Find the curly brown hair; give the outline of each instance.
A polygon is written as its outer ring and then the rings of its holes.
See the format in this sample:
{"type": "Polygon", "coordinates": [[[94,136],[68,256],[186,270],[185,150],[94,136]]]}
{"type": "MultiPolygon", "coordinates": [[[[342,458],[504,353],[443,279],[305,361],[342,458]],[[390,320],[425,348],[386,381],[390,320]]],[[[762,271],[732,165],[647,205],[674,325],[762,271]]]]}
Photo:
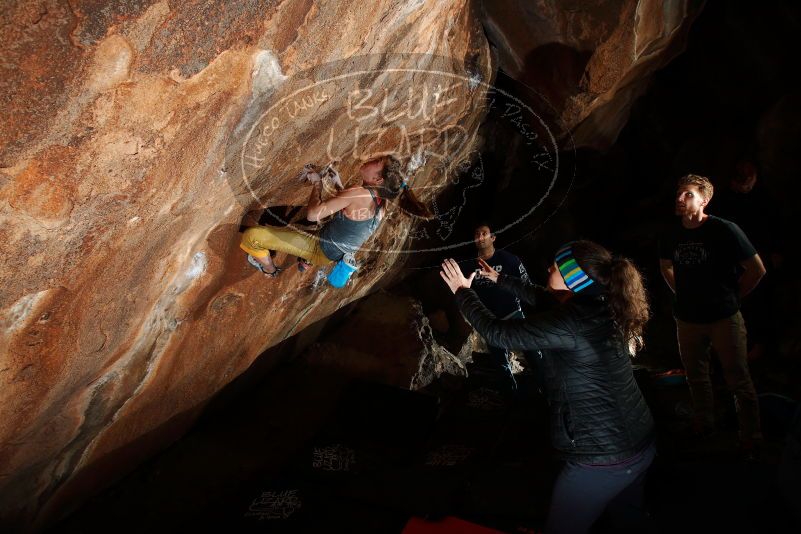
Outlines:
{"type": "Polygon", "coordinates": [[[591,241],[581,240],[572,243],[573,256],[584,271],[594,280],[607,288],[607,297],[614,321],[624,341],[629,348],[632,355],[644,347],[643,330],[650,316],[650,307],[642,276],[632,261],[627,258],[614,255],[604,247],[591,241]]]}
{"type": "Polygon", "coordinates": [[[683,186],[691,185],[696,186],[701,194],[707,202],[711,200],[714,192],[714,188],[710,180],[706,177],[694,174],[688,174],[678,179],[677,187],[680,188],[683,186]]]}

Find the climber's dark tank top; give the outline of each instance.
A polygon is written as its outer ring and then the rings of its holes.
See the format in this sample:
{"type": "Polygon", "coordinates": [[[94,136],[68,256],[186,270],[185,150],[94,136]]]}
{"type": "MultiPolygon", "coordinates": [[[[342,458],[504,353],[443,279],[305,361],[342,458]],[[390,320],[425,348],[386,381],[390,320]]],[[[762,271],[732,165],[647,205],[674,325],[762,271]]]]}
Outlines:
{"type": "Polygon", "coordinates": [[[375,213],[371,219],[359,221],[351,220],[345,216],[343,210],[338,211],[330,221],[325,224],[319,235],[319,243],[321,251],[332,261],[339,261],[347,253],[355,254],[361,246],[377,228],[379,222],[378,217],[381,201],[376,196],[372,189],[367,188],[376,206],[375,213]]]}

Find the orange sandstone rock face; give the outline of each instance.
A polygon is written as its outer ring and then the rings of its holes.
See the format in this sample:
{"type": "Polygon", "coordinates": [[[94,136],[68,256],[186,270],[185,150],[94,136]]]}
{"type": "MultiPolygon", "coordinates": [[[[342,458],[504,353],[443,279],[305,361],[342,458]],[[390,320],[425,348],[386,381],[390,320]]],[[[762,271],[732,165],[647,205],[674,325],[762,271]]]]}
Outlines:
{"type": "MultiPolygon", "coordinates": [[[[359,258],[362,266],[349,286],[339,291],[315,282],[315,273],[288,270],[276,279],[267,279],[247,264],[239,247],[240,227],[267,207],[274,220],[299,218],[290,208],[306,204],[309,192],[295,181],[302,164],[336,161],[347,186],[356,183],[358,164],[378,154],[394,153],[403,158],[421,200],[432,201],[479,148],[477,134],[494,68],[489,47],[470,0],[330,0],[246,0],[185,2],[146,0],[13,1],[0,12],[2,120],[0,124],[0,392],[0,517],[6,525],[44,525],[184,432],[210,398],[249,366],[260,353],[393,278],[402,266],[417,227],[414,219],[394,206],[359,258]]],[[[485,1],[483,20],[505,70],[544,93],[561,128],[574,131],[577,144],[604,144],[613,139],[648,75],[679,49],[692,15],[685,2],[561,3],[485,1]]],[[[278,264],[295,262],[280,254],[278,264]]]]}
{"type": "Polygon", "coordinates": [[[565,131],[570,131],[577,146],[609,147],[628,119],[630,107],[646,88],[651,75],[683,50],[690,25],[700,10],[702,4],[688,0],[666,2],[662,0],[586,1],[543,0],[527,2],[516,0],[481,0],[481,17],[489,37],[497,47],[501,69],[532,88],[553,107],[539,110],[552,116],[553,121],[562,124],[565,131]]]}
{"type": "Polygon", "coordinates": [[[312,288],[314,274],[287,270],[279,279],[267,279],[248,265],[238,245],[240,225],[248,212],[268,207],[304,205],[309,192],[294,180],[303,163],[341,159],[342,178],[353,184],[359,163],[375,154],[394,152],[409,161],[413,155],[441,154],[442,165],[416,163],[415,186],[429,201],[447,178],[447,168],[470,156],[484,111],[485,86],[492,74],[487,44],[468,0],[417,2],[401,0],[314,2],[307,0],[204,2],[131,1],[15,2],[3,9],[2,114],[0,125],[0,235],[3,249],[0,283],[0,512],[6,525],[45,524],[180,434],[213,394],[245,370],[261,352],[368,292],[403,264],[402,248],[416,221],[393,207],[365,255],[357,278],[346,289],[312,288]]]}

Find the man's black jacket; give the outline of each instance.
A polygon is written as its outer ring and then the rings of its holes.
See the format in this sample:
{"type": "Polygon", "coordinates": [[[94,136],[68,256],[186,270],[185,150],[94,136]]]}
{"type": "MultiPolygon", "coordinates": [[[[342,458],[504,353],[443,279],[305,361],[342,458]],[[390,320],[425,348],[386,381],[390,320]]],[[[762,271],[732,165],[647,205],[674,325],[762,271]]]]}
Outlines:
{"type": "MultiPolygon", "coordinates": [[[[553,446],[567,459],[589,464],[612,464],[633,456],[653,440],[653,419],[634,378],[629,353],[615,327],[605,297],[575,296],[552,311],[521,320],[498,320],[487,310],[472,289],[459,289],[456,294],[456,299],[466,319],[486,340],[489,345],[512,349],[542,351],[542,370],[551,416],[551,438],[553,446]]],[[[499,286],[533,305],[537,288],[517,278],[501,275],[498,280],[499,286]]]]}

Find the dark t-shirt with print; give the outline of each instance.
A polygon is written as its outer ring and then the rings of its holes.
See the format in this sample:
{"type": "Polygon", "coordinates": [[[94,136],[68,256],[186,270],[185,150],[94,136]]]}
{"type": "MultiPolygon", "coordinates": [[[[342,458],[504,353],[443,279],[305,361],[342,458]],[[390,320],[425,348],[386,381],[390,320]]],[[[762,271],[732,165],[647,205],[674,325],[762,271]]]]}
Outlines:
{"type": "Polygon", "coordinates": [[[756,251],[744,233],[735,223],[711,215],[699,228],[688,229],[677,223],[660,241],[660,258],[673,261],[676,290],[674,313],[677,318],[686,322],[707,323],[731,316],[739,310],[738,279],[742,272],[741,262],[755,255],[756,251]]]}
{"type": "MultiPolygon", "coordinates": [[[[474,279],[471,287],[477,294],[485,306],[498,318],[504,318],[521,309],[519,299],[507,292],[497,287],[497,283],[477,275],[474,279]]],[[[494,255],[485,261],[497,272],[528,280],[528,274],[520,259],[515,255],[505,251],[496,249],[494,255]]],[[[481,270],[477,259],[472,259],[459,262],[463,275],[468,276],[474,272],[481,270]]]]}

